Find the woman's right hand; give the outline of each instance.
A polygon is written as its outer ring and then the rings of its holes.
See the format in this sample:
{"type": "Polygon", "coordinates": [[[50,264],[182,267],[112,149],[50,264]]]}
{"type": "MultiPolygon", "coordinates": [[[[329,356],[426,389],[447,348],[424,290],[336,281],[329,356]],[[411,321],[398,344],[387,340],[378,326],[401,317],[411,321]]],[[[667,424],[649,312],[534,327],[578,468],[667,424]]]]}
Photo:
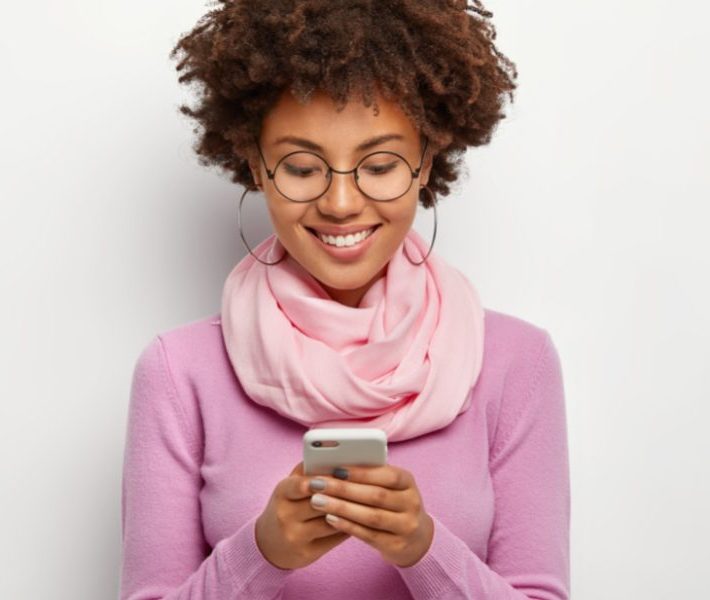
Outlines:
{"type": "Polygon", "coordinates": [[[299,462],[294,468],[288,477],[278,482],[265,509],[255,523],[255,535],[258,548],[264,557],[274,566],[284,569],[293,569],[305,567],[318,559],[350,536],[336,530],[325,520],[323,512],[315,509],[311,506],[310,499],[315,492],[308,487],[311,477],[303,474],[303,462],[299,462]]]}

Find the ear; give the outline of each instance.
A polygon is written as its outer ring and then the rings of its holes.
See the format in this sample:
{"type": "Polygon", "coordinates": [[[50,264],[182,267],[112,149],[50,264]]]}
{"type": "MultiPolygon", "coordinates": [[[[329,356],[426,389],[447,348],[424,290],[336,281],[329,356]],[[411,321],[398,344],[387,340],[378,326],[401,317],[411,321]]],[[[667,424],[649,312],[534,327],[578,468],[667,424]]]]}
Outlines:
{"type": "Polygon", "coordinates": [[[263,187],[261,179],[261,175],[256,165],[250,163],[249,166],[253,179],[257,188],[263,191],[263,187]]]}
{"type": "Polygon", "coordinates": [[[434,158],[442,149],[449,147],[453,139],[453,134],[450,132],[445,132],[443,140],[440,144],[436,145],[430,139],[428,143],[422,164],[422,168],[420,174],[420,186],[427,186],[430,176],[434,158]]]}
{"type": "Polygon", "coordinates": [[[433,164],[433,160],[435,152],[435,148],[428,146],[426,150],[420,173],[419,180],[419,186],[426,186],[428,183],[431,171],[433,164]]]}
{"type": "Polygon", "coordinates": [[[262,178],[262,174],[260,168],[260,163],[257,157],[252,154],[247,158],[249,168],[251,172],[251,174],[256,186],[261,190],[263,190],[262,178]]]}

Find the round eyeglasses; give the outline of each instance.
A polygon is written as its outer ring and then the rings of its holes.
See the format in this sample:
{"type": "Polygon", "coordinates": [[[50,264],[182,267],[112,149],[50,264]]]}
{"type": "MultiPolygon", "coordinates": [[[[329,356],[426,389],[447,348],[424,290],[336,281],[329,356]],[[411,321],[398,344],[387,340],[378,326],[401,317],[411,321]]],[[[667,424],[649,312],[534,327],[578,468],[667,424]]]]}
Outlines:
{"type": "Polygon", "coordinates": [[[268,176],[282,195],[293,202],[310,202],[322,196],[329,188],[332,181],[332,173],[347,174],[353,173],[356,185],[362,194],[376,201],[392,201],[406,194],[411,187],[413,180],[419,176],[428,142],[426,138],[419,166],[413,171],[406,159],[399,154],[389,151],[379,151],[371,153],[361,158],[353,169],[344,171],[333,169],[325,159],[311,151],[296,151],[285,155],[278,162],[273,171],[269,170],[258,142],[256,144],[268,176]]]}

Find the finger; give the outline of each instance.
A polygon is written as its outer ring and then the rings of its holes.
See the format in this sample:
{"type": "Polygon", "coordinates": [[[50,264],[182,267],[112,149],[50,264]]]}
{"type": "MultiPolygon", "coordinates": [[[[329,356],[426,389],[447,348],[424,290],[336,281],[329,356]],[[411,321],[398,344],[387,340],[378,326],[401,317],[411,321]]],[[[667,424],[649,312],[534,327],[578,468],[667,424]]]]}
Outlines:
{"type": "Polygon", "coordinates": [[[416,485],[413,476],[408,470],[391,465],[373,466],[346,465],[341,468],[347,470],[347,477],[340,478],[345,480],[360,483],[375,485],[395,490],[403,490],[416,485]]]}
{"type": "Polygon", "coordinates": [[[350,537],[350,535],[344,532],[338,531],[331,528],[331,535],[315,539],[311,543],[318,555],[322,555],[324,554],[350,537]]]}
{"type": "Polygon", "coordinates": [[[302,474],[302,462],[294,469],[288,477],[280,482],[281,491],[286,498],[290,500],[299,500],[311,496],[313,491],[309,489],[309,481],[311,477],[302,474]]]}
{"type": "Polygon", "coordinates": [[[302,524],[303,538],[309,541],[317,540],[335,535],[346,536],[349,535],[339,531],[326,521],[324,515],[321,513],[316,517],[307,521],[302,524]]]}
{"type": "Polygon", "coordinates": [[[328,514],[326,520],[330,526],[338,531],[357,538],[377,549],[384,548],[396,542],[399,536],[385,531],[369,528],[340,516],[328,514]]]}
{"type": "Polygon", "coordinates": [[[307,522],[315,518],[323,517],[323,511],[319,511],[312,505],[310,496],[303,499],[295,501],[292,501],[292,513],[293,520],[300,522],[307,522]]]}
{"type": "Polygon", "coordinates": [[[412,503],[408,498],[408,494],[401,490],[393,490],[385,487],[342,480],[326,476],[319,476],[313,479],[321,481],[324,485],[323,490],[311,485],[314,492],[340,498],[368,506],[377,507],[396,512],[402,512],[411,508],[412,503]]]}
{"type": "Polygon", "coordinates": [[[311,499],[312,506],[321,512],[341,517],[369,528],[401,535],[410,533],[409,528],[411,517],[408,513],[395,512],[383,509],[363,505],[332,497],[328,497],[318,494],[311,499]],[[325,504],[321,505],[316,504],[319,499],[325,500],[325,504]]]}

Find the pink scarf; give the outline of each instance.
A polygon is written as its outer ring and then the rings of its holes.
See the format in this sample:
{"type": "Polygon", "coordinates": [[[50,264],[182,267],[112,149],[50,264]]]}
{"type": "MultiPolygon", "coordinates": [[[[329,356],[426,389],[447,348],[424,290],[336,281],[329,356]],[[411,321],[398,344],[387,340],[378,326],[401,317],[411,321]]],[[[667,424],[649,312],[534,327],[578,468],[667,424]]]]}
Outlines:
{"type": "MultiPolygon", "coordinates": [[[[236,375],[248,396],[254,401],[308,427],[375,427],[386,431],[389,441],[407,440],[444,427],[469,408],[470,394],[481,369],[483,352],[484,314],[476,289],[463,274],[432,251],[424,265],[412,265],[403,252],[404,243],[412,260],[421,261],[429,247],[413,228],[389,261],[386,273],[369,288],[356,309],[332,300],[317,280],[289,255],[275,266],[264,266],[248,253],[228,275],[223,291],[221,325],[226,348],[236,375]]],[[[261,259],[272,263],[286,251],[274,233],[252,250],[261,259]]]]}

